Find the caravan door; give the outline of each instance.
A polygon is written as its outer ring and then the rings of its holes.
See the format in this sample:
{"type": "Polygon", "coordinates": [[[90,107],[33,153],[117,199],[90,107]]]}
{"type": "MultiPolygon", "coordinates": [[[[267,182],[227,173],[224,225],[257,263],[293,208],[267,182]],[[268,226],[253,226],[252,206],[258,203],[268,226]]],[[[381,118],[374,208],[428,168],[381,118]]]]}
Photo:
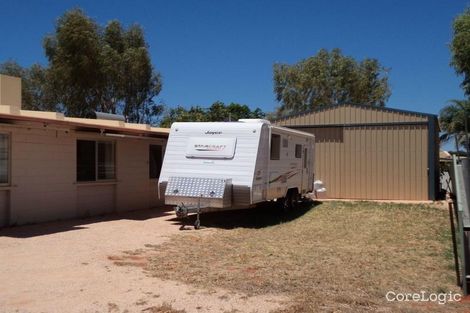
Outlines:
{"type": "Polygon", "coordinates": [[[308,171],[309,165],[309,155],[308,150],[309,152],[308,146],[304,144],[303,146],[302,144],[302,176],[301,174],[302,179],[301,188],[302,188],[301,193],[303,194],[307,191],[309,190],[309,169],[308,171]]]}

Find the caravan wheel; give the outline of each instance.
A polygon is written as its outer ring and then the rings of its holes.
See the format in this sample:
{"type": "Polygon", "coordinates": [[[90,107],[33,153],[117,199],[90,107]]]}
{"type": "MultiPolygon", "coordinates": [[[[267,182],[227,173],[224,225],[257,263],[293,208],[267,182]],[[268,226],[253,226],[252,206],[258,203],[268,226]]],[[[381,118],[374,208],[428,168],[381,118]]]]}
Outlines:
{"type": "Polygon", "coordinates": [[[300,201],[301,201],[301,197],[299,193],[295,190],[293,190],[293,203],[294,207],[297,207],[298,206],[300,201]]]}
{"type": "Polygon", "coordinates": [[[294,193],[290,190],[289,190],[284,198],[283,197],[281,202],[280,200],[281,205],[281,209],[285,212],[288,212],[294,208],[295,204],[294,193]]]}

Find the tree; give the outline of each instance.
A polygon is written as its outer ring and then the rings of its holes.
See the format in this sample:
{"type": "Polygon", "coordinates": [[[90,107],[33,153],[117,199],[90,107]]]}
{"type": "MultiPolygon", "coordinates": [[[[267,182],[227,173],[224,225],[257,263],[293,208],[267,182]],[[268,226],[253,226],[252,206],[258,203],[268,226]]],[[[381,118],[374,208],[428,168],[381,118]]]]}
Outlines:
{"type": "Polygon", "coordinates": [[[137,25],[132,25],[124,35],[124,45],[125,49],[122,55],[122,68],[123,98],[125,105],[122,112],[131,120],[138,122],[151,122],[152,116],[161,114],[164,106],[154,103],[153,99],[160,93],[162,86],[162,82],[160,74],[154,71],[151,64],[150,58],[142,29],[137,25]]]}
{"type": "Polygon", "coordinates": [[[220,101],[216,101],[209,107],[207,120],[210,121],[223,121],[228,120],[228,116],[229,116],[227,109],[227,108],[224,103],[220,101]]]}
{"type": "Polygon", "coordinates": [[[231,103],[227,105],[220,101],[215,101],[209,108],[207,114],[208,114],[207,119],[209,121],[237,121],[238,119],[249,118],[263,118],[266,117],[264,113],[259,107],[252,111],[247,105],[235,103],[231,103]]]}
{"type": "Polygon", "coordinates": [[[207,122],[236,121],[243,118],[262,118],[266,115],[259,107],[252,111],[247,105],[235,103],[231,103],[227,105],[220,101],[215,101],[209,108],[205,109],[199,106],[191,106],[189,110],[188,110],[181,106],[178,106],[167,111],[161,121],[160,126],[163,127],[170,127],[173,122],[207,122]]]}
{"type": "Polygon", "coordinates": [[[249,107],[246,105],[235,103],[230,103],[226,108],[228,114],[229,115],[225,117],[227,118],[231,121],[237,121],[238,119],[249,118],[253,118],[255,117],[249,107]]]}
{"type": "Polygon", "coordinates": [[[188,112],[185,108],[181,106],[177,106],[177,107],[169,109],[164,115],[161,121],[160,122],[160,127],[170,127],[173,122],[176,122],[189,121],[189,117],[188,112]]]}
{"type": "Polygon", "coordinates": [[[176,108],[172,108],[167,111],[160,122],[160,127],[170,127],[173,122],[203,122],[210,121],[208,111],[199,106],[191,106],[189,110],[188,110],[181,106],[177,106],[176,108]]]}
{"type": "Polygon", "coordinates": [[[118,21],[110,21],[105,28],[103,36],[102,61],[103,59],[102,68],[104,73],[105,85],[102,96],[101,111],[116,113],[116,109],[122,96],[121,94],[124,86],[121,77],[123,75],[122,71],[122,67],[117,65],[122,64],[122,55],[125,49],[124,34],[125,31],[118,21]]]}
{"type": "Polygon", "coordinates": [[[453,23],[453,38],[451,43],[450,48],[452,55],[451,65],[455,68],[456,73],[463,76],[463,81],[461,85],[464,90],[466,95],[469,96],[470,94],[470,8],[469,8],[456,18],[453,23]]]}
{"type": "Polygon", "coordinates": [[[70,116],[85,117],[92,111],[99,110],[101,99],[101,95],[104,85],[104,81],[101,64],[100,51],[101,45],[98,26],[93,20],[88,17],[79,9],[75,9],[67,12],[59,18],[55,30],[55,34],[47,36],[44,40],[44,46],[46,55],[49,61],[50,71],[54,86],[57,93],[59,102],[64,105],[65,112],[70,116]]]}
{"type": "Polygon", "coordinates": [[[322,49],[314,56],[292,65],[277,63],[273,65],[274,79],[274,91],[277,99],[280,103],[277,114],[281,116],[291,113],[297,113],[329,105],[348,104],[359,105],[384,106],[391,93],[388,81],[388,71],[375,59],[365,59],[359,62],[351,57],[342,55],[340,49],[334,49],[330,52],[322,49]]]}
{"type": "Polygon", "coordinates": [[[462,145],[469,152],[468,132],[470,125],[470,100],[451,100],[449,105],[445,106],[440,112],[439,117],[439,122],[441,129],[445,132],[440,136],[441,142],[446,142],[453,138],[456,140],[457,145],[462,145]],[[467,122],[467,130],[465,124],[467,122]]]}
{"type": "MultiPolygon", "coordinates": [[[[450,47],[452,57],[451,64],[454,68],[456,73],[463,76],[463,81],[461,85],[467,97],[470,96],[470,7],[460,15],[456,17],[453,23],[453,38],[450,47]]],[[[441,137],[441,141],[445,142],[452,138],[456,140],[457,150],[459,145],[464,146],[468,153],[470,150],[469,135],[468,133],[470,125],[470,102],[467,98],[466,100],[451,100],[449,105],[445,106],[440,112],[439,116],[439,120],[441,128],[444,132],[441,137]]]]}
{"type": "Polygon", "coordinates": [[[155,123],[155,117],[161,114],[163,110],[163,106],[154,102],[154,98],[161,92],[162,82],[160,74],[153,69],[143,31],[139,25],[133,25],[126,29],[117,21],[111,21],[103,28],[90,18],[81,9],[75,9],[67,12],[58,20],[54,34],[47,36],[44,40],[45,53],[49,61],[50,78],[57,94],[57,98],[67,115],[82,117],[86,116],[92,111],[98,111],[124,114],[129,121],[141,123],[155,123]]]}

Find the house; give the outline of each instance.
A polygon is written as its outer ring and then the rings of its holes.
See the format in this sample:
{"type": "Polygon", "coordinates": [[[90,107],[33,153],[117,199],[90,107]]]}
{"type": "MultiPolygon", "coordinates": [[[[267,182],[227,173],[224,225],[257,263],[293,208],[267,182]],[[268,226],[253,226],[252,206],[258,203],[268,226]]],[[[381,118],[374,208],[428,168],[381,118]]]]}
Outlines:
{"type": "Polygon", "coordinates": [[[21,110],[21,79],[0,74],[0,227],[5,226],[90,216],[113,212],[118,212],[156,207],[164,203],[157,197],[157,183],[169,130],[141,124],[126,123],[119,120],[109,120],[106,115],[97,115],[104,118],[90,119],[65,117],[62,113],[21,110]]]}
{"type": "Polygon", "coordinates": [[[276,120],[275,124],[312,133],[316,136],[315,163],[315,179],[323,180],[327,189],[325,196],[329,198],[388,200],[435,200],[438,194],[439,182],[439,129],[436,115],[381,107],[350,105],[337,105],[322,108],[301,114],[294,115],[276,120]]]}

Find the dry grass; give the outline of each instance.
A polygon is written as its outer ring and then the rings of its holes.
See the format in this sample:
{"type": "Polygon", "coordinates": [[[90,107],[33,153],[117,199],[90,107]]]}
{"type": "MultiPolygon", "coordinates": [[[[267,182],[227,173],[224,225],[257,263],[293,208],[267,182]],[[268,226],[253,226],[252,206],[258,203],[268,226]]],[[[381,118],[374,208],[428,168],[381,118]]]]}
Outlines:
{"type": "Polygon", "coordinates": [[[165,279],[175,280],[208,288],[221,287],[250,294],[289,294],[293,300],[292,305],[281,312],[361,312],[365,311],[396,312],[452,311],[468,309],[465,304],[406,303],[400,304],[387,302],[385,298],[386,291],[405,292],[460,292],[454,285],[454,273],[452,269],[451,246],[447,210],[424,205],[383,204],[366,202],[329,202],[301,209],[287,217],[281,218],[271,211],[263,210],[207,215],[202,216],[202,223],[218,226],[217,230],[208,234],[196,231],[184,232],[161,246],[151,248],[153,255],[147,268],[148,274],[165,279]],[[231,228],[234,224],[228,219],[237,216],[249,220],[238,224],[245,227],[231,228]]]}
{"type": "Polygon", "coordinates": [[[144,309],[140,312],[157,313],[186,313],[186,311],[184,310],[177,310],[172,308],[172,306],[166,303],[161,304],[163,305],[158,306],[154,306],[147,308],[144,309]]]}
{"type": "Polygon", "coordinates": [[[123,255],[112,255],[108,256],[108,260],[112,261],[115,265],[120,266],[128,266],[143,267],[147,267],[148,263],[148,261],[147,257],[140,255],[138,255],[143,253],[143,249],[138,252],[138,254],[128,254],[125,251],[123,255]]]}

